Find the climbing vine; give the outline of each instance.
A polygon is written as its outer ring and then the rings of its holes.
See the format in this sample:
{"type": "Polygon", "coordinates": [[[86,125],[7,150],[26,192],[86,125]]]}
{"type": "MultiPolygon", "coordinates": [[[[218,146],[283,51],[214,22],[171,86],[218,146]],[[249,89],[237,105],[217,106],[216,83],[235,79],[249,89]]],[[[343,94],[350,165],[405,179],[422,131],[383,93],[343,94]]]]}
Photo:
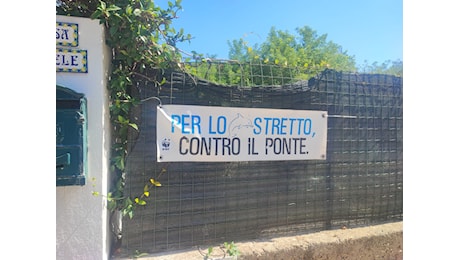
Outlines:
{"type": "MultiPolygon", "coordinates": [[[[172,26],[172,21],[177,18],[177,13],[181,8],[181,0],[169,1],[166,8],[160,8],[151,0],[108,0],[104,1],[82,0],[57,0],[56,5],[57,14],[89,17],[93,19],[99,19],[106,29],[106,43],[112,52],[112,61],[108,87],[110,98],[110,117],[112,128],[112,140],[111,171],[114,176],[112,188],[108,195],[108,207],[112,212],[118,210],[132,219],[135,206],[147,204],[145,200],[150,194],[149,190],[153,187],[162,186],[157,177],[151,178],[137,196],[129,196],[124,192],[126,173],[125,167],[128,154],[128,134],[130,129],[138,132],[138,125],[130,119],[130,113],[134,107],[142,102],[133,95],[133,90],[136,86],[136,79],[140,78],[151,82],[156,87],[161,87],[164,81],[157,77],[146,76],[146,71],[166,69],[181,69],[181,51],[176,47],[176,43],[190,40],[192,36],[184,34],[183,30],[176,31],[172,26]]],[[[159,175],[164,173],[166,169],[162,169],[159,175]]]]}
{"type": "MultiPolygon", "coordinates": [[[[112,172],[116,174],[114,189],[109,193],[108,204],[109,210],[118,210],[132,218],[135,207],[146,204],[145,198],[149,196],[149,188],[161,186],[158,180],[151,178],[137,197],[130,197],[125,194],[124,190],[126,174],[125,164],[128,153],[128,131],[130,127],[137,131],[138,127],[130,118],[130,110],[141,102],[130,93],[135,84],[134,80],[137,76],[152,82],[159,88],[163,82],[156,78],[145,76],[145,72],[153,69],[180,68],[181,54],[175,46],[177,42],[189,40],[191,35],[185,35],[182,29],[178,33],[171,25],[173,19],[177,18],[177,11],[181,9],[180,1],[168,2],[168,6],[165,10],[157,6],[150,0],[121,0],[115,1],[100,2],[91,18],[100,20],[107,28],[106,43],[112,50],[112,69],[109,81],[110,101],[110,112],[113,129],[112,160],[112,172]]],[[[163,168],[159,175],[165,172],[163,168]]]]}

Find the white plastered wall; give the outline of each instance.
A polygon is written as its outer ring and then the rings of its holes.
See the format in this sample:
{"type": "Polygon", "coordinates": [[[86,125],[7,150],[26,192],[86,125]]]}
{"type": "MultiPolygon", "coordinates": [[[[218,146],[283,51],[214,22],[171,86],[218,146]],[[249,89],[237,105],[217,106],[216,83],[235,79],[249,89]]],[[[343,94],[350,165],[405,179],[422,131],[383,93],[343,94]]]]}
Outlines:
{"type": "Polygon", "coordinates": [[[56,72],[56,84],[69,88],[77,92],[85,94],[87,101],[87,136],[88,152],[87,156],[88,170],[85,186],[56,186],[56,259],[109,259],[110,241],[110,231],[108,227],[108,214],[104,197],[108,191],[110,136],[107,84],[108,80],[108,73],[111,59],[109,50],[105,44],[104,27],[99,24],[99,20],[93,20],[85,18],[62,16],[56,16],[56,22],[66,22],[78,24],[79,36],[79,46],[68,49],[87,50],[88,73],[56,72]],[[100,192],[101,196],[92,196],[92,191],[100,192]]]}

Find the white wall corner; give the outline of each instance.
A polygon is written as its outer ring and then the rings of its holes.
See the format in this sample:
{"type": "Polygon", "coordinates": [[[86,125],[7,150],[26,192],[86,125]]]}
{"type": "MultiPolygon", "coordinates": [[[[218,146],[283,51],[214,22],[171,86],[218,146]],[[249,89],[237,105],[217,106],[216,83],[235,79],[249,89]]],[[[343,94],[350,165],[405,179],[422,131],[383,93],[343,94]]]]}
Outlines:
{"type": "Polygon", "coordinates": [[[56,72],[56,84],[69,88],[77,92],[84,94],[87,99],[87,122],[88,126],[87,135],[88,152],[87,157],[87,170],[86,186],[56,186],[56,259],[98,259],[105,260],[110,258],[110,234],[108,219],[108,211],[106,205],[106,197],[109,187],[110,141],[111,143],[107,87],[109,71],[111,60],[111,53],[105,44],[105,36],[104,27],[96,20],[85,18],[56,15],[56,22],[61,22],[78,24],[78,46],[68,47],[58,47],[70,50],[87,50],[87,72],[83,73],[73,72],[56,72]],[[93,191],[99,192],[100,196],[91,195],[93,191]]]}

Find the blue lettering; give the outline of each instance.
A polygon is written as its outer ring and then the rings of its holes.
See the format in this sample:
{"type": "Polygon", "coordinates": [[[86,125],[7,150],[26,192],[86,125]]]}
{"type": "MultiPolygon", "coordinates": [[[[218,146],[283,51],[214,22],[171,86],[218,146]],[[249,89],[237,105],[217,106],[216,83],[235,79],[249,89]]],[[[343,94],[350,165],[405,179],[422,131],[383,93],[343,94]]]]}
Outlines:
{"type": "Polygon", "coordinates": [[[285,120],[286,122],[287,118],[282,118],[281,121],[280,134],[282,135],[286,135],[285,129],[286,127],[285,120]]]}
{"type": "Polygon", "coordinates": [[[187,122],[186,124],[185,120],[186,120],[191,116],[189,115],[182,115],[182,123],[181,121],[182,127],[181,125],[182,132],[183,134],[187,134],[190,133],[190,129],[187,129],[187,127],[191,124],[187,122]]]}
{"type": "Polygon", "coordinates": [[[77,60],[78,56],[74,55],[71,55],[71,66],[78,66],[77,60]]]}
{"type": "Polygon", "coordinates": [[[171,117],[171,132],[174,133],[174,129],[175,127],[179,127],[181,129],[181,133],[184,134],[190,134],[190,133],[194,134],[196,130],[197,130],[200,135],[201,133],[201,120],[200,116],[196,115],[189,115],[185,114],[181,115],[172,114],[171,117]]]}
{"type": "Polygon", "coordinates": [[[222,116],[219,116],[217,119],[217,132],[220,134],[224,134],[226,131],[226,117],[222,116]]]}
{"type": "Polygon", "coordinates": [[[209,132],[208,130],[209,134],[216,134],[216,132],[212,130],[212,116],[209,116],[209,132]]]}
{"type": "Polygon", "coordinates": [[[56,28],[56,39],[60,40],[61,39],[65,40],[69,40],[69,38],[68,33],[69,29],[64,29],[56,28]]]}
{"type": "Polygon", "coordinates": [[[298,133],[296,134],[300,135],[301,131],[301,125],[303,121],[303,119],[301,118],[297,118],[298,124],[298,133]]]}
{"type": "Polygon", "coordinates": [[[279,133],[280,135],[280,119],[278,118],[273,118],[272,129],[272,134],[275,134],[275,128],[278,135],[279,133]]]}
{"type": "Polygon", "coordinates": [[[198,130],[198,134],[201,134],[201,125],[200,127],[201,120],[200,116],[196,115],[192,115],[192,133],[195,133],[195,128],[199,129],[198,130]]]}
{"type": "Polygon", "coordinates": [[[253,133],[257,135],[261,133],[261,128],[259,124],[257,123],[262,121],[263,120],[259,117],[256,117],[254,120],[254,126],[253,133]]]}
{"type": "Polygon", "coordinates": [[[253,134],[259,134],[263,133],[266,135],[310,135],[312,132],[312,120],[309,118],[295,118],[273,117],[255,117],[253,121],[253,134]]]}
{"type": "Polygon", "coordinates": [[[295,121],[295,118],[289,118],[290,124],[290,130],[289,134],[292,135],[293,125],[295,121]]]}
{"type": "Polygon", "coordinates": [[[264,118],[266,121],[265,131],[265,135],[268,135],[269,123],[272,119],[273,118],[268,118],[264,117],[264,118]]]}
{"type": "Polygon", "coordinates": [[[76,55],[69,55],[71,56],[64,54],[56,54],[56,66],[61,66],[59,65],[68,66],[78,66],[78,56],[76,55]]]}
{"type": "Polygon", "coordinates": [[[216,129],[213,129],[213,117],[211,116],[209,116],[209,134],[224,134],[226,131],[226,117],[224,116],[219,116],[217,119],[217,124],[216,129]]]}
{"type": "Polygon", "coordinates": [[[180,123],[180,116],[178,115],[173,114],[172,116],[171,114],[171,132],[174,133],[174,129],[176,125],[177,127],[180,123]]]}
{"type": "Polygon", "coordinates": [[[312,125],[311,119],[307,118],[306,118],[304,122],[304,133],[305,135],[309,135],[311,132],[311,123],[312,125]],[[308,131],[307,128],[307,121],[308,123],[308,131]]]}

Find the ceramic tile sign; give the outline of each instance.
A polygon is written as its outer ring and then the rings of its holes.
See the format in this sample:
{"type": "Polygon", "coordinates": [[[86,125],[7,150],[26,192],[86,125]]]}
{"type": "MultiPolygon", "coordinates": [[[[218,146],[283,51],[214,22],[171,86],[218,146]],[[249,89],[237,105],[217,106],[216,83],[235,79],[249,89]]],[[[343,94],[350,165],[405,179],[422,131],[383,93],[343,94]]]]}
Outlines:
{"type": "Polygon", "coordinates": [[[88,73],[87,54],[87,50],[68,49],[58,48],[56,50],[56,72],[67,72],[84,73],[88,73]]]}
{"type": "Polygon", "coordinates": [[[183,162],[187,161],[206,162],[255,161],[301,160],[326,160],[327,128],[327,111],[253,108],[176,105],[163,105],[157,107],[157,162],[183,162]]]}
{"type": "Polygon", "coordinates": [[[78,40],[78,24],[61,22],[56,22],[56,44],[57,46],[68,47],[77,47],[79,43],[78,40]]]}

